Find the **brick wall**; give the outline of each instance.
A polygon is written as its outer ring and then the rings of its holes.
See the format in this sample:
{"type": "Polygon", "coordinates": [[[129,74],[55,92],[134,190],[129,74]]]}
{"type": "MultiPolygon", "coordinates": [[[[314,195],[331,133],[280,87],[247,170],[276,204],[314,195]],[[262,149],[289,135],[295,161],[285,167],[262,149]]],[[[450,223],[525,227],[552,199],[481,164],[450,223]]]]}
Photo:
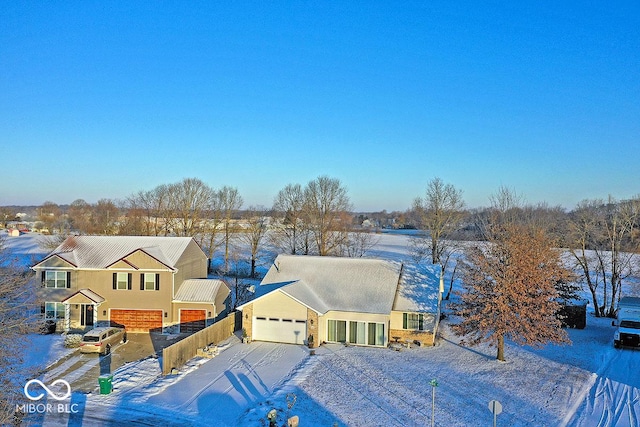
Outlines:
{"type": "Polygon", "coordinates": [[[421,341],[423,345],[434,345],[433,333],[429,331],[420,331],[397,329],[390,329],[389,334],[389,342],[392,343],[396,341],[395,338],[398,337],[398,342],[404,343],[408,340],[412,341],[416,340],[421,341]]]}
{"type": "Polygon", "coordinates": [[[308,308],[307,309],[307,339],[309,336],[313,336],[313,345],[309,344],[309,348],[314,348],[319,345],[318,328],[318,314],[314,311],[308,308]]]}
{"type": "Polygon", "coordinates": [[[249,304],[243,308],[242,313],[242,328],[245,330],[248,337],[251,338],[252,330],[253,307],[253,304],[249,304]]]}

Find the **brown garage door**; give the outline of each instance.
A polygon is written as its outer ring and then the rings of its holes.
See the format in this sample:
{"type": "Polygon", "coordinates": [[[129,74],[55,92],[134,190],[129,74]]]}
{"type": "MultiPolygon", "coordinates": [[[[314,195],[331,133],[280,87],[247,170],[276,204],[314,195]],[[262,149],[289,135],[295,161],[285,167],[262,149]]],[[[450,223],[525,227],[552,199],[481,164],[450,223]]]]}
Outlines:
{"type": "Polygon", "coordinates": [[[129,332],[148,332],[151,330],[155,330],[160,331],[162,327],[162,322],[163,310],[135,310],[113,309],[111,311],[111,323],[124,326],[129,332]]]}
{"type": "Polygon", "coordinates": [[[206,310],[192,310],[180,309],[180,333],[192,333],[198,331],[202,329],[206,326],[206,310]]]}

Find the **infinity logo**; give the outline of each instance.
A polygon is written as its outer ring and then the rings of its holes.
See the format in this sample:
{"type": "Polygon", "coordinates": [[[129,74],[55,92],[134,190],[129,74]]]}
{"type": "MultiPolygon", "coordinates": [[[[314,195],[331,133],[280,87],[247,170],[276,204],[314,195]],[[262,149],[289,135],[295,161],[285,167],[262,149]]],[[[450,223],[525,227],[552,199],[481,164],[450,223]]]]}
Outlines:
{"type": "Polygon", "coordinates": [[[45,393],[41,393],[37,395],[33,396],[29,393],[28,389],[31,384],[35,383],[40,385],[52,399],[60,401],[65,399],[71,396],[71,387],[69,383],[63,379],[59,379],[51,383],[50,386],[55,386],[59,384],[63,384],[68,389],[64,395],[59,396],[53,391],[47,387],[44,383],[37,379],[32,379],[27,382],[24,387],[24,393],[27,398],[31,400],[36,401],[42,399],[45,395],[45,393]]]}

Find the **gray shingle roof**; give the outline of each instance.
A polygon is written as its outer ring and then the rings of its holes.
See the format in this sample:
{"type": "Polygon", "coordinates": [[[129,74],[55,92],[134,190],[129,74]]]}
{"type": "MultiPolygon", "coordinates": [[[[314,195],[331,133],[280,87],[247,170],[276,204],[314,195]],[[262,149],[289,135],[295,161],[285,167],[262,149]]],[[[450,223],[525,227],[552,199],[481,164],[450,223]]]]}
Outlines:
{"type": "Polygon", "coordinates": [[[256,290],[255,298],[259,298],[275,290],[282,292],[321,314],[331,310],[350,312],[388,314],[392,311],[421,312],[437,312],[440,265],[402,264],[398,262],[378,259],[325,257],[309,256],[279,255],[256,290]]]}
{"type": "Polygon", "coordinates": [[[289,282],[281,291],[320,313],[324,313],[330,310],[352,312],[375,313],[387,314],[391,312],[400,272],[400,264],[384,260],[374,259],[307,256],[279,255],[263,280],[260,286],[289,282]]]}

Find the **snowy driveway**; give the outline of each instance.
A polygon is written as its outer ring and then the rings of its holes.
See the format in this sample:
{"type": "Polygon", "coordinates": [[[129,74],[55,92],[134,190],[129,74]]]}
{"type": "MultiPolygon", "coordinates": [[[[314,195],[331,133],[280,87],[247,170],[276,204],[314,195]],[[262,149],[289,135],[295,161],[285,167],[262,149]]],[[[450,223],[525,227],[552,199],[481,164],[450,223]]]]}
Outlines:
{"type": "Polygon", "coordinates": [[[227,349],[183,378],[147,400],[148,404],[191,414],[203,420],[213,414],[217,424],[222,422],[235,426],[239,416],[250,406],[270,395],[275,387],[286,379],[293,368],[308,356],[308,350],[301,346],[262,342],[254,342],[250,344],[236,344],[227,349]]]}
{"type": "Polygon", "coordinates": [[[253,407],[267,404],[272,392],[286,382],[296,371],[296,367],[309,359],[309,350],[302,346],[262,342],[242,344],[235,335],[219,345],[220,353],[211,360],[194,358],[177,375],[161,376],[159,359],[149,358],[127,364],[115,372],[113,381],[114,391],[108,395],[73,393],[70,403],[78,403],[81,410],[78,414],[51,414],[41,421],[44,426],[72,425],[115,426],[130,425],[151,426],[158,425],[171,426],[198,425],[235,426],[241,424],[243,415],[253,407]]]}

